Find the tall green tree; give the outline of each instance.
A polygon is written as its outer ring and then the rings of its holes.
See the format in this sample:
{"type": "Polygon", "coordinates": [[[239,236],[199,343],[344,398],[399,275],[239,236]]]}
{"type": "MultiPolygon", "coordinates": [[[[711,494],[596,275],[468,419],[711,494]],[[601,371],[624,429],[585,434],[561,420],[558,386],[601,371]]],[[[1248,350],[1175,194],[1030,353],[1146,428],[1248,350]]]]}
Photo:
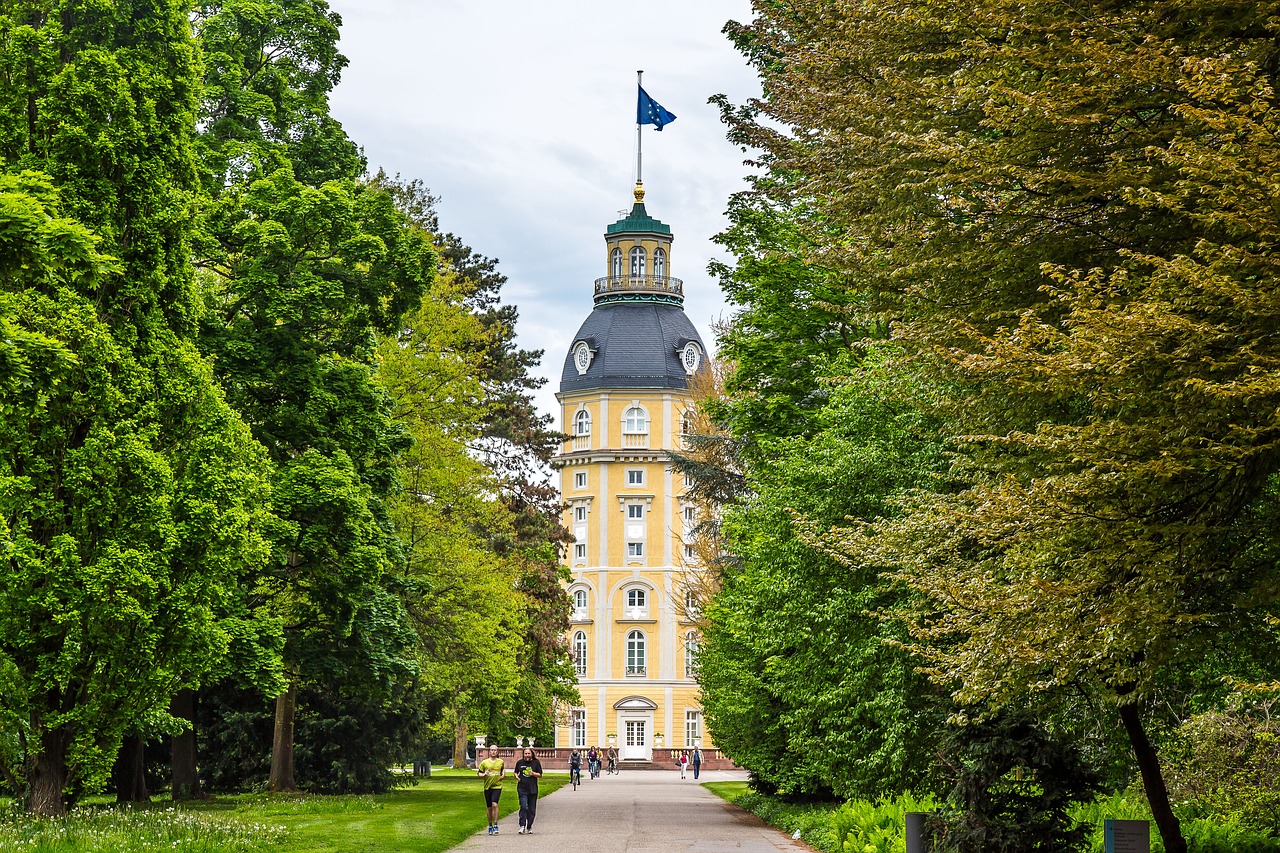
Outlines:
{"type": "Polygon", "coordinates": [[[996,707],[1051,697],[1068,685],[1090,684],[1115,698],[1167,851],[1186,850],[1140,710],[1170,668],[1212,645],[1261,636],[1253,627],[1275,604],[1276,356],[1273,340],[1277,242],[1269,188],[1276,176],[1276,6],[1272,3],[842,3],[799,2],[757,4],[758,20],[733,32],[763,75],[762,121],[737,113],[736,138],[767,150],[820,212],[812,237],[823,258],[872,293],[915,363],[949,391],[940,412],[965,444],[954,473],[967,487],[954,494],[924,494],[896,521],[838,538],[855,564],[903,563],[902,578],[933,602],[916,621],[920,649],[961,701],[988,698],[996,707]]]}
{"type": "Polygon", "coordinates": [[[4,386],[2,443],[4,596],[0,603],[0,669],[5,672],[4,716],[18,731],[26,807],[41,814],[61,814],[78,793],[102,780],[123,734],[146,716],[163,715],[174,692],[220,664],[230,639],[217,614],[243,566],[264,558],[259,526],[266,481],[263,452],[221,395],[209,368],[188,339],[199,309],[193,297],[188,237],[196,171],[191,149],[199,71],[185,8],[181,3],[89,4],[70,2],[0,5],[0,167],[4,172],[6,250],[3,295],[7,358],[21,382],[4,386]]]}
{"type": "Polygon", "coordinates": [[[225,191],[208,215],[205,297],[209,309],[202,325],[201,345],[213,358],[231,403],[244,415],[275,463],[273,512],[280,522],[272,529],[274,556],[269,570],[255,582],[254,600],[284,622],[289,687],[277,697],[277,737],[271,786],[281,790],[294,789],[292,724],[299,680],[319,676],[331,641],[351,635],[364,603],[381,596],[383,578],[403,559],[383,501],[394,487],[396,456],[408,445],[408,435],[391,420],[390,401],[374,379],[374,334],[398,329],[401,315],[420,298],[434,274],[435,256],[426,237],[410,226],[385,190],[351,181],[331,181],[314,188],[299,182],[287,167],[265,177],[225,191]]]}

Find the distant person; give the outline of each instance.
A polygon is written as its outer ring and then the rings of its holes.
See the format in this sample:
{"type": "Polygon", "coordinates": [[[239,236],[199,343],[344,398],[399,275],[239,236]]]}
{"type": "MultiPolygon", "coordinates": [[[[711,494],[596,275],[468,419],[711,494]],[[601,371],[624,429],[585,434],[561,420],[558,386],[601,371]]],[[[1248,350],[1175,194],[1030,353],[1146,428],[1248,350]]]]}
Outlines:
{"type": "Polygon", "coordinates": [[[686,778],[686,772],[689,762],[689,757],[687,751],[682,750],[678,758],[677,762],[679,766],[680,773],[680,777],[682,780],[686,778]]]}
{"type": "Polygon", "coordinates": [[[477,775],[483,778],[483,786],[488,822],[488,835],[499,835],[498,818],[498,806],[505,774],[505,763],[499,756],[498,746],[490,746],[488,753],[489,757],[479,762],[477,768],[477,775]]]}
{"type": "Polygon", "coordinates": [[[702,752],[700,747],[695,746],[692,756],[693,777],[696,781],[699,777],[701,764],[702,764],[702,752]]]}
{"type": "Polygon", "coordinates": [[[594,779],[599,775],[600,767],[600,753],[597,747],[593,746],[588,750],[588,764],[590,777],[594,779]]]}
{"type": "Polygon", "coordinates": [[[569,765],[572,783],[581,784],[581,764],[582,758],[580,752],[576,749],[572,751],[569,761],[569,765]]]}
{"type": "Polygon", "coordinates": [[[607,767],[610,772],[617,772],[617,751],[612,745],[607,749],[606,756],[607,767]]]}
{"type": "Polygon", "coordinates": [[[538,780],[543,774],[542,766],[531,748],[525,748],[521,759],[515,764],[514,773],[517,779],[517,792],[519,803],[519,825],[518,834],[531,834],[537,807],[538,791],[538,780]]]}

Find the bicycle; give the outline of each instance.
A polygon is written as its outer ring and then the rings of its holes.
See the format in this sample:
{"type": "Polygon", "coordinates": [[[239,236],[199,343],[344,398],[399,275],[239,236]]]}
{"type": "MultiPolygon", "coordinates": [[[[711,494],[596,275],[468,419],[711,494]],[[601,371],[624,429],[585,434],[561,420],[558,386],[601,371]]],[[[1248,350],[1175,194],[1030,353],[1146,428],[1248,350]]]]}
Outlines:
{"type": "Polygon", "coordinates": [[[581,769],[579,765],[578,767],[570,767],[571,783],[572,787],[575,792],[577,788],[581,783],[581,769]]]}
{"type": "Polygon", "coordinates": [[[590,762],[590,777],[594,779],[598,778],[600,771],[600,764],[599,760],[590,762]]]}
{"type": "Polygon", "coordinates": [[[606,768],[606,774],[619,775],[619,769],[616,759],[609,759],[606,768]]]}

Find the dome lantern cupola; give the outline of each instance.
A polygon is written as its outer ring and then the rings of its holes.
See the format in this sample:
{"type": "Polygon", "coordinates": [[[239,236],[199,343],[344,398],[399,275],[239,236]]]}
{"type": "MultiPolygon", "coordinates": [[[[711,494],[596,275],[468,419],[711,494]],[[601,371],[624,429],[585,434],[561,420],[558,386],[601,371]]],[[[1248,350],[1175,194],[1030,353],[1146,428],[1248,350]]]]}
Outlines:
{"type": "Polygon", "coordinates": [[[690,380],[705,364],[706,349],[683,309],[683,281],[670,275],[672,227],[650,216],[644,206],[644,186],[637,180],[633,206],[625,216],[605,228],[607,275],[595,281],[593,309],[574,337],[562,369],[560,394],[613,389],[663,389],[686,390],[690,380]]]}
{"type": "Polygon", "coordinates": [[[673,240],[670,226],[650,216],[645,209],[643,183],[637,182],[634,192],[634,204],[627,215],[607,227],[605,234],[607,265],[607,275],[595,280],[594,299],[597,305],[615,302],[652,302],[683,305],[683,281],[670,275],[671,244],[673,240]]]}

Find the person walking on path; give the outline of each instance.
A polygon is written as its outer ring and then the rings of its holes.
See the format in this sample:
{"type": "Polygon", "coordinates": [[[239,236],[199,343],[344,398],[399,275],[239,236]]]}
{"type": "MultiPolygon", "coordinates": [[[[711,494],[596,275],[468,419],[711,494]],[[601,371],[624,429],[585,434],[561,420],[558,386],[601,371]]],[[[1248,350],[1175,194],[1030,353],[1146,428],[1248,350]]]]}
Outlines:
{"type": "Polygon", "coordinates": [[[682,750],[679,756],[678,761],[680,772],[680,777],[682,780],[686,778],[686,771],[689,761],[689,757],[687,751],[682,750]]]}
{"type": "Polygon", "coordinates": [[[483,790],[485,799],[488,824],[488,835],[498,835],[498,803],[502,792],[503,780],[505,776],[505,763],[499,756],[498,747],[492,745],[489,749],[489,757],[479,762],[477,768],[477,775],[483,778],[483,790]]]}
{"type": "Polygon", "coordinates": [[[517,779],[517,792],[519,803],[519,825],[518,834],[532,833],[532,829],[536,812],[538,795],[538,780],[543,774],[542,766],[531,748],[524,748],[523,756],[515,765],[514,772],[517,779]]]}
{"type": "Polygon", "coordinates": [[[692,756],[692,760],[693,776],[694,780],[698,780],[702,761],[702,753],[700,747],[695,746],[692,756]]]}

